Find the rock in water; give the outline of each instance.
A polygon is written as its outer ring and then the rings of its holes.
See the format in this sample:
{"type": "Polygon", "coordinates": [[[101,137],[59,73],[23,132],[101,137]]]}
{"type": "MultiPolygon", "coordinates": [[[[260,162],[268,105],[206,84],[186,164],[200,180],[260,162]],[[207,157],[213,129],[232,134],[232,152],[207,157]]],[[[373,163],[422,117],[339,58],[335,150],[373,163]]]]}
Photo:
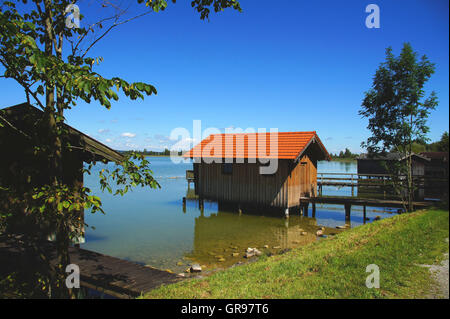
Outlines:
{"type": "Polygon", "coordinates": [[[377,221],[381,219],[381,217],[380,216],[376,216],[374,219],[374,221],[377,221]]]}
{"type": "Polygon", "coordinates": [[[192,266],[191,264],[190,272],[201,272],[202,270],[201,266],[198,264],[193,264],[192,266]]]}
{"type": "Polygon", "coordinates": [[[243,256],[246,258],[250,258],[255,256],[253,252],[245,252],[247,253],[243,256]]]}
{"type": "Polygon", "coordinates": [[[250,258],[256,256],[260,256],[262,255],[261,251],[260,251],[256,248],[248,248],[246,254],[243,256],[246,258],[250,258]]]}
{"type": "Polygon", "coordinates": [[[318,230],[316,233],[316,235],[320,237],[320,236],[324,236],[322,235],[324,234],[322,230],[318,230]]]}

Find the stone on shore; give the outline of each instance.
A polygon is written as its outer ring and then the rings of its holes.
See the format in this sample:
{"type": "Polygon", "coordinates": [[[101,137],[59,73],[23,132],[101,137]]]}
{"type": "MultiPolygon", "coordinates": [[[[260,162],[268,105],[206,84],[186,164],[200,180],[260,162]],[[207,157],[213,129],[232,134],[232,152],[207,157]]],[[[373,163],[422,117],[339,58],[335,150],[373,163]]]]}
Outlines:
{"type": "Polygon", "coordinates": [[[192,266],[191,264],[190,271],[190,272],[194,273],[195,272],[201,272],[202,270],[201,266],[198,264],[193,264],[192,266]]]}

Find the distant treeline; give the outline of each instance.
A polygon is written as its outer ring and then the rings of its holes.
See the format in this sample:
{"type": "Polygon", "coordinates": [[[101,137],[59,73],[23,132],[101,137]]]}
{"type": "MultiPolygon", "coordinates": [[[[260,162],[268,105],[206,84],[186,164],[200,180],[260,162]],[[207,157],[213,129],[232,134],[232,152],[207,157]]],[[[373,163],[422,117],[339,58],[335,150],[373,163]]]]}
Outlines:
{"type": "Polygon", "coordinates": [[[359,155],[360,154],[352,153],[347,147],[344,151],[340,151],[339,155],[337,152],[336,154],[330,153],[330,156],[334,159],[338,158],[341,159],[356,159],[359,155]]]}
{"type": "MultiPolygon", "coordinates": [[[[164,151],[159,151],[161,152],[155,151],[149,151],[146,149],[145,149],[142,151],[138,150],[120,151],[119,152],[123,154],[129,154],[133,152],[143,155],[148,156],[170,156],[170,150],[166,148],[164,151]]],[[[180,156],[186,151],[178,151],[178,155],[180,156]]]]}
{"type": "Polygon", "coordinates": [[[445,131],[442,135],[440,140],[435,142],[429,143],[418,141],[413,142],[412,148],[412,152],[414,153],[429,152],[449,152],[449,133],[445,131]]]}
{"type": "MultiPolygon", "coordinates": [[[[444,132],[441,137],[439,141],[428,143],[421,141],[417,141],[413,142],[412,148],[412,152],[417,154],[423,152],[449,152],[449,132],[444,132]]],[[[346,149],[335,154],[330,153],[331,157],[335,159],[355,159],[360,155],[351,152],[347,147],[346,149]]],[[[396,152],[393,149],[392,152],[396,152]]]]}

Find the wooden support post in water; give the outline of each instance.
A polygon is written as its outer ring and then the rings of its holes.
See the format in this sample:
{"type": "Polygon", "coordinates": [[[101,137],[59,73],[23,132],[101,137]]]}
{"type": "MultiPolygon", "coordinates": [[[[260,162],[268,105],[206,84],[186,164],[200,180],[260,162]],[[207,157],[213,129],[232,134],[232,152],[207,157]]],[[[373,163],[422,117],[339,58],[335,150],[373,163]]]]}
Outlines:
{"type": "Polygon", "coordinates": [[[351,209],[351,204],[345,204],[345,219],[346,221],[350,221],[351,209]]]}
{"type": "Polygon", "coordinates": [[[201,198],[199,198],[199,208],[201,212],[201,215],[203,215],[204,209],[204,200],[201,198]]]}
{"type": "Polygon", "coordinates": [[[312,218],[315,218],[316,210],[316,204],[314,203],[312,203],[312,218]]]}
{"type": "Polygon", "coordinates": [[[353,177],[353,173],[351,176],[351,182],[352,188],[351,186],[352,198],[354,196],[354,192],[353,177]]]}
{"type": "Polygon", "coordinates": [[[305,203],[304,208],[304,216],[307,217],[308,217],[308,213],[309,203],[305,203]]]}
{"type": "Polygon", "coordinates": [[[364,204],[363,209],[363,224],[367,223],[366,222],[366,207],[364,204]]]}
{"type": "Polygon", "coordinates": [[[299,215],[302,216],[303,214],[303,205],[300,199],[299,204],[299,215]]]}
{"type": "Polygon", "coordinates": [[[186,213],[186,197],[183,197],[183,212],[186,213]]]}

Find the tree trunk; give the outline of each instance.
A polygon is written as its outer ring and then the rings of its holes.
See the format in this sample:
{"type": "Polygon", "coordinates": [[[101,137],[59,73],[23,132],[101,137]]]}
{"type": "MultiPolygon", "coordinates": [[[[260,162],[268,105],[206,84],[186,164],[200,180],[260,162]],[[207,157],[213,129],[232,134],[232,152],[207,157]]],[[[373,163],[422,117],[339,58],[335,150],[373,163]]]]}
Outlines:
{"type": "Polygon", "coordinates": [[[408,211],[411,212],[413,211],[413,196],[414,190],[412,176],[412,142],[413,144],[412,138],[413,120],[413,116],[411,111],[410,120],[410,130],[411,130],[409,138],[409,143],[408,166],[408,211]]]}
{"type": "MultiPolygon", "coordinates": [[[[58,103],[55,103],[55,83],[46,83],[46,96],[45,123],[47,131],[44,137],[47,141],[49,148],[48,152],[49,162],[49,179],[50,185],[56,188],[63,185],[63,179],[62,181],[63,171],[62,142],[58,129],[61,123],[59,116],[62,116],[61,99],[60,93],[58,96],[58,103]]],[[[59,217],[63,220],[57,222],[56,232],[57,266],[58,273],[56,277],[58,278],[54,286],[56,287],[56,297],[61,298],[71,297],[70,293],[65,284],[65,279],[66,275],[65,270],[67,265],[70,264],[70,258],[68,250],[70,242],[68,235],[67,224],[63,217],[59,217]]],[[[60,46],[56,46],[56,42],[54,30],[52,23],[51,4],[51,0],[45,0],[44,5],[45,9],[44,20],[46,28],[45,53],[49,56],[53,55],[53,48],[55,45],[55,52],[61,56],[62,41],[60,46]]],[[[56,198],[52,209],[57,210],[60,199],[56,198]]]]}

